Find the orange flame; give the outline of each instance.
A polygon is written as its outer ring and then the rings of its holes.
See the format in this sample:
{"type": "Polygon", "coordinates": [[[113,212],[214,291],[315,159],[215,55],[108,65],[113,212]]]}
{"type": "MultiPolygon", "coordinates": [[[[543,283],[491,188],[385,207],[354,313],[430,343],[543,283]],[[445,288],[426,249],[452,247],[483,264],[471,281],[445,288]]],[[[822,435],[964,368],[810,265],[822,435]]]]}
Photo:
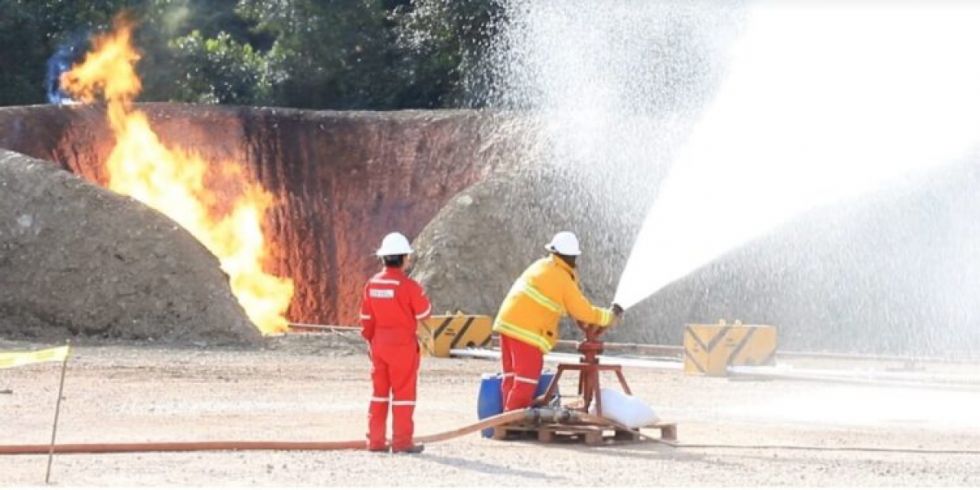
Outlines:
{"type": "Polygon", "coordinates": [[[253,181],[237,163],[224,163],[210,168],[197,153],[165,146],[151,128],[145,113],[133,107],[132,102],[142,87],[134,66],[141,56],[130,43],[134,24],[124,16],[116,17],[114,31],[93,38],[94,48],[81,63],[62,75],[61,86],[74,97],[92,103],[100,93],[106,98],[108,119],[117,141],[107,162],[110,189],[121,194],[128,195],[161,212],[186,229],[219,259],[222,269],[228,274],[232,290],[252,322],[265,334],[286,331],[287,323],[284,314],[290,303],[294,289],[292,281],[265,273],[260,265],[267,252],[261,225],[265,212],[274,202],[273,196],[253,181]],[[230,203],[205,187],[206,178],[232,183],[240,190],[230,203]],[[220,215],[219,208],[231,210],[220,215]]]}

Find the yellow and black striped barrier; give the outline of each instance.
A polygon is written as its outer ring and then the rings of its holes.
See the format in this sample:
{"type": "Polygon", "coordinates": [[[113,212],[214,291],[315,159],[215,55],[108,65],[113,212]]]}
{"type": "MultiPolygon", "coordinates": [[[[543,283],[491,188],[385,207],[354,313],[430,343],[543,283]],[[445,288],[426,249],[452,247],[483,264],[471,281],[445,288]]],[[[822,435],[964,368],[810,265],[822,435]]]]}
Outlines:
{"type": "Polygon", "coordinates": [[[723,321],[718,324],[709,325],[701,324],[690,324],[685,326],[683,341],[684,353],[684,373],[714,376],[726,376],[728,366],[748,366],[769,365],[774,363],[777,344],[777,332],[775,327],[766,325],[744,325],[738,322],[730,325],[723,321]]]}
{"type": "Polygon", "coordinates": [[[419,322],[418,331],[421,346],[426,353],[434,357],[450,357],[450,349],[472,347],[487,347],[491,344],[492,324],[492,318],[484,315],[470,315],[458,313],[449,315],[434,315],[423,322],[419,322]]]}

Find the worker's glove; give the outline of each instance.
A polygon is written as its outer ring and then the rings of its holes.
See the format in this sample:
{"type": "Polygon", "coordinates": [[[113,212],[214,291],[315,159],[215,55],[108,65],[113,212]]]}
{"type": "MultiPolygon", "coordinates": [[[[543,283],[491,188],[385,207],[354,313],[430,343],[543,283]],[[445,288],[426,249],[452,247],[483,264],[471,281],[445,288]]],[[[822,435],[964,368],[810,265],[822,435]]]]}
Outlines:
{"type": "Polygon", "coordinates": [[[610,328],[616,326],[620,322],[622,318],[623,310],[620,306],[613,302],[609,309],[613,314],[610,323],[605,327],[610,328]]]}
{"type": "Polygon", "coordinates": [[[610,308],[614,315],[619,318],[621,319],[625,311],[619,304],[613,303],[612,302],[611,308],[610,308]]]}

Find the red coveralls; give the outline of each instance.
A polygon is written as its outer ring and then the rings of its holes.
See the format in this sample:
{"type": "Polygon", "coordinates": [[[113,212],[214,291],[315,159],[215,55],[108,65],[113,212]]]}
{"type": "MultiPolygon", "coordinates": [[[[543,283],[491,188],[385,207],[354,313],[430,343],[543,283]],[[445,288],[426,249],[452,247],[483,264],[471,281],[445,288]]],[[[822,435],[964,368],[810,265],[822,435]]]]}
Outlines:
{"type": "Polygon", "coordinates": [[[369,408],[368,449],[383,449],[386,445],[386,432],[389,398],[391,394],[393,426],[392,449],[397,450],[411,447],[414,428],[413,415],[416,398],[416,385],[419,362],[419,349],[416,336],[417,322],[431,315],[431,306],[421,286],[409,277],[399,268],[386,267],[383,271],[372,277],[364,287],[360,318],[363,327],[362,335],[369,342],[371,351],[373,392],[369,408]]]}

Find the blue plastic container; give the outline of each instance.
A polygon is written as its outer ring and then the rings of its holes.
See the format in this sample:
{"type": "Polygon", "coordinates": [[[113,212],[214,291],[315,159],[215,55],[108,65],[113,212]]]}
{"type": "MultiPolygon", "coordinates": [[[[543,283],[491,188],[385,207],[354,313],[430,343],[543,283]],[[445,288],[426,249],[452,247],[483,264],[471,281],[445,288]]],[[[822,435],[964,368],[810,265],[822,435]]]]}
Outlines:
{"type": "MultiPolygon", "coordinates": [[[[486,374],[482,375],[478,398],[478,416],[480,420],[502,413],[503,408],[503,404],[501,388],[502,378],[498,372],[497,374],[486,374]]],[[[489,428],[482,431],[482,436],[489,439],[493,434],[493,429],[489,428]]]]}
{"type": "MultiPolygon", "coordinates": [[[[540,375],[536,389],[534,395],[535,398],[544,395],[546,391],[554,377],[554,373],[549,371],[548,372],[544,372],[540,375]]],[[[557,389],[556,392],[557,395],[557,389]]]]}
{"type": "MultiPolygon", "coordinates": [[[[503,403],[501,387],[502,381],[502,376],[499,372],[494,374],[485,374],[481,376],[481,382],[478,397],[478,416],[480,420],[497,415],[503,412],[503,403]]],[[[554,377],[554,373],[550,372],[543,372],[540,377],[534,395],[536,397],[543,395],[554,377]]],[[[492,437],[494,430],[489,428],[482,431],[482,436],[486,438],[492,437]]]]}

